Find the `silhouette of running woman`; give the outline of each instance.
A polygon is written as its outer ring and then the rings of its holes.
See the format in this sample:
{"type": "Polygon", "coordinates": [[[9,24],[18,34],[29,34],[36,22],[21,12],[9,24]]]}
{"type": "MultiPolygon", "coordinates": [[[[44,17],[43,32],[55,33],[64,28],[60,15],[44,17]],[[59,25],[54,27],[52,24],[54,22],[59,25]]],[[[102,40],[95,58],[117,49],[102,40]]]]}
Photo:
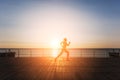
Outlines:
{"type": "Polygon", "coordinates": [[[63,52],[66,52],[67,54],[67,60],[69,60],[69,51],[65,48],[70,45],[70,41],[68,44],[67,42],[67,38],[63,38],[65,39],[60,43],[62,47],[61,51],[57,57],[56,56],[55,61],[61,56],[63,52]]]}

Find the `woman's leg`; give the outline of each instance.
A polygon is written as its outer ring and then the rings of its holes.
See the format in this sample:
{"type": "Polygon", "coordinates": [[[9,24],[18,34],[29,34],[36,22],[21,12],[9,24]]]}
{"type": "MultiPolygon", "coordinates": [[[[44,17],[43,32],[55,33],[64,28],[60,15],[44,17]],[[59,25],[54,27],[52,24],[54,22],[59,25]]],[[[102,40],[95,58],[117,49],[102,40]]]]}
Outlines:
{"type": "Polygon", "coordinates": [[[69,51],[67,50],[64,51],[67,53],[67,60],[69,60],[69,51]]]}
{"type": "Polygon", "coordinates": [[[55,59],[55,60],[61,56],[64,50],[62,49],[61,51],[55,59]]]}

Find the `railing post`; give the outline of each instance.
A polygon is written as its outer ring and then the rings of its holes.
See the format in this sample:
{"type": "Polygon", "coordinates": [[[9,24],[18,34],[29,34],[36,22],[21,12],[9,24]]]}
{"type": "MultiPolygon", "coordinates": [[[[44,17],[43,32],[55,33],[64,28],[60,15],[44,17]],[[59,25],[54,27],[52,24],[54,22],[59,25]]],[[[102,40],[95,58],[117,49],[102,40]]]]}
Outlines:
{"type": "Polygon", "coordinates": [[[94,59],[95,57],[95,50],[94,48],[93,53],[94,59]]]}
{"type": "Polygon", "coordinates": [[[108,57],[107,54],[107,49],[105,49],[105,57],[107,58],[108,57]]]}
{"type": "Polygon", "coordinates": [[[30,57],[32,57],[32,49],[30,49],[30,57]]]}
{"type": "Polygon", "coordinates": [[[81,58],[82,56],[82,48],[81,50],[81,58]]]}
{"type": "MultiPolygon", "coordinates": [[[[44,57],[44,53],[45,49],[44,51],[45,48],[43,48],[43,52],[42,57],[44,57]]],[[[47,50],[47,49],[46,48],[46,50],[47,50]]]]}
{"type": "Polygon", "coordinates": [[[19,48],[18,50],[18,58],[19,56],[19,48]]]}
{"type": "Polygon", "coordinates": [[[120,49],[118,49],[119,55],[120,57],[120,49]]]}

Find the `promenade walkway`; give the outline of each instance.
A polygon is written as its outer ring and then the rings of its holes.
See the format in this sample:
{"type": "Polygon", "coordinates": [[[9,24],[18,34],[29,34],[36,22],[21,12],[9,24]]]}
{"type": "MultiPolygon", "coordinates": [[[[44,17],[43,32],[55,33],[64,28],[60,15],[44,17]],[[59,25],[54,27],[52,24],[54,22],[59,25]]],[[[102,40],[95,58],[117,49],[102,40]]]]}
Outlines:
{"type": "Polygon", "coordinates": [[[55,63],[53,58],[29,58],[25,57],[27,58],[0,58],[0,80],[120,80],[120,58],[71,58],[70,61],[67,61],[63,58],[58,59],[55,63]]]}

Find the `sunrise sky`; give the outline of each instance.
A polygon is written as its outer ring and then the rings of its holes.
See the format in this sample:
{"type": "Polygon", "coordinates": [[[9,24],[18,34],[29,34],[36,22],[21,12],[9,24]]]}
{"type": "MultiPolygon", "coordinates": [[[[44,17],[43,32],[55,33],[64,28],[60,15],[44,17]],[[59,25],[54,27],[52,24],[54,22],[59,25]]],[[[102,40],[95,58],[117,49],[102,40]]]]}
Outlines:
{"type": "Polygon", "coordinates": [[[50,48],[54,46],[55,47],[60,47],[60,45],[59,44],[64,37],[67,37],[68,39],[71,43],[70,47],[73,48],[116,48],[120,47],[120,35],[119,37],[120,31],[120,1],[118,0],[0,0],[0,47],[3,48],[9,48],[7,47],[16,48],[50,48]]]}

